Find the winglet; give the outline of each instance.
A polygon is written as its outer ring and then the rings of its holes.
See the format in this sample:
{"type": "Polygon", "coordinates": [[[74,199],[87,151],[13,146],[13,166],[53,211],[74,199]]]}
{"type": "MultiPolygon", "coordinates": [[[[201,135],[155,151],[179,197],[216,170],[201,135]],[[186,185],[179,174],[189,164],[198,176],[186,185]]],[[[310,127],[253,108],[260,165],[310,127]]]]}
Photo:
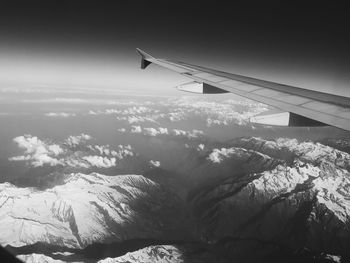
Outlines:
{"type": "Polygon", "coordinates": [[[146,67],[152,63],[151,59],[155,59],[153,57],[142,50],[138,48],[136,48],[136,50],[141,56],[141,69],[145,69],[146,67]]]}

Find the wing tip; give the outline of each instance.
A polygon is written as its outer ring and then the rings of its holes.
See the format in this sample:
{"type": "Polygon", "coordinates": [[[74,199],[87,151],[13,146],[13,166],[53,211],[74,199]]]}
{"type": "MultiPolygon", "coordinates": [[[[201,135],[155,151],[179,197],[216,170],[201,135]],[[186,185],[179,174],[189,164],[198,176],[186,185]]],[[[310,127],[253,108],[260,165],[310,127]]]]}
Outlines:
{"type": "Polygon", "coordinates": [[[140,48],[136,48],[137,54],[138,52],[141,56],[141,69],[144,69],[153,62],[150,61],[150,59],[154,59],[153,57],[141,49],[140,48]]]}
{"type": "Polygon", "coordinates": [[[136,51],[144,58],[153,58],[153,57],[141,49],[140,48],[136,48],[136,51]]]}

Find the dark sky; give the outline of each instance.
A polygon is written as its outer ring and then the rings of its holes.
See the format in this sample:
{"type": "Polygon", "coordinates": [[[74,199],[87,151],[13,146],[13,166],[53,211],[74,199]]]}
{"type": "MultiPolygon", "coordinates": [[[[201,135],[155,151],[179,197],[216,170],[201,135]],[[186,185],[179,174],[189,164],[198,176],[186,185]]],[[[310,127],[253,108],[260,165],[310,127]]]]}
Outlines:
{"type": "MultiPolygon", "coordinates": [[[[74,76],[68,76],[64,69],[68,68],[72,72],[84,64],[84,72],[94,71],[104,72],[104,76],[97,74],[95,78],[104,77],[113,83],[118,82],[118,77],[113,79],[112,72],[123,72],[123,77],[135,74],[134,64],[139,62],[134,48],[139,47],[161,57],[167,57],[248,75],[280,81],[289,82],[299,78],[296,84],[305,85],[305,78],[317,79],[323,83],[331,83],[335,77],[343,82],[347,79],[349,64],[349,48],[347,21],[347,8],[334,1],[323,2],[319,1],[312,4],[299,3],[292,1],[278,1],[259,3],[252,1],[213,1],[209,2],[191,1],[75,1],[11,1],[7,4],[1,3],[0,10],[0,67],[6,68],[5,62],[11,65],[13,71],[0,75],[4,79],[9,80],[15,76],[17,68],[23,71],[23,79],[29,80],[25,73],[28,68],[37,69],[36,74],[40,74],[40,70],[49,71],[51,65],[52,71],[45,75],[63,74],[68,83],[74,76]]],[[[166,80],[171,75],[167,72],[163,75],[166,80]]],[[[144,77],[150,81],[153,73],[144,77]]],[[[134,85],[130,81],[120,82],[134,85]]]]}

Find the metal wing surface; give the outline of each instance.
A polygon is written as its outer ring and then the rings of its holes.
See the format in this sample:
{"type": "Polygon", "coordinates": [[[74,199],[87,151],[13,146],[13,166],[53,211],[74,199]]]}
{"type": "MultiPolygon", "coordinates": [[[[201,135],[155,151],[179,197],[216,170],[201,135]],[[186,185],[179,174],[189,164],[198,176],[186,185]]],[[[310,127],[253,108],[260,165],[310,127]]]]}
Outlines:
{"type": "Polygon", "coordinates": [[[181,90],[198,92],[199,87],[201,93],[216,93],[229,92],[275,107],[283,111],[291,113],[296,124],[304,123],[304,126],[319,124],[326,124],[350,131],[350,97],[340,96],[306,89],[249,77],[225,72],[173,60],[155,58],[141,50],[136,49],[141,56],[141,68],[145,69],[149,64],[153,63],[176,72],[195,81],[195,83],[190,83],[188,90],[186,88],[186,84],[181,86],[181,90]],[[196,87],[192,84],[199,84],[200,86],[196,87]]]}

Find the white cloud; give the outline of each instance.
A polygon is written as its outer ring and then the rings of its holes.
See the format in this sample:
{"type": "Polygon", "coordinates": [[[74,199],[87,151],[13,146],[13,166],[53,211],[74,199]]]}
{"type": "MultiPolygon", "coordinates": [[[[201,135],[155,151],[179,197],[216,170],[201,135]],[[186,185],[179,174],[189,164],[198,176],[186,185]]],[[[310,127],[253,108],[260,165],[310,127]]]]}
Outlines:
{"type": "Polygon", "coordinates": [[[136,116],[132,115],[134,116],[122,117],[117,117],[118,120],[124,120],[128,121],[129,124],[133,124],[137,123],[148,122],[157,123],[156,118],[155,116],[136,116]]]}
{"type": "Polygon", "coordinates": [[[119,157],[117,158],[122,159],[127,156],[134,156],[133,150],[131,146],[129,145],[118,145],[118,150],[116,151],[111,151],[111,155],[114,156],[119,157]]]}
{"type": "Polygon", "coordinates": [[[63,117],[61,118],[73,117],[77,115],[74,113],[58,112],[49,112],[51,113],[46,113],[45,116],[50,117],[63,117]]]}
{"type": "Polygon", "coordinates": [[[122,114],[128,115],[133,114],[140,114],[149,113],[153,111],[153,110],[147,107],[141,106],[137,106],[139,107],[133,106],[135,107],[131,107],[123,111],[122,114]]]}
{"type": "Polygon", "coordinates": [[[173,129],[173,134],[176,136],[184,136],[190,138],[197,138],[202,135],[205,133],[203,131],[194,129],[195,130],[190,131],[186,131],[178,129],[173,129]]]}
{"type": "Polygon", "coordinates": [[[129,124],[144,122],[143,118],[141,117],[133,116],[129,116],[127,119],[129,124]]]}
{"type": "Polygon", "coordinates": [[[159,134],[161,134],[154,128],[144,128],[144,134],[151,136],[155,136],[159,134]]]}
{"type": "Polygon", "coordinates": [[[148,107],[142,106],[134,106],[124,109],[108,109],[95,111],[91,110],[87,114],[96,115],[137,115],[149,113],[154,112],[154,110],[148,107]]]}
{"type": "Polygon", "coordinates": [[[222,148],[220,149],[213,149],[213,150],[208,157],[208,159],[214,163],[220,163],[225,159],[229,157],[235,153],[235,148],[222,148]]]}
{"type": "Polygon", "coordinates": [[[109,145],[95,145],[94,147],[90,146],[91,148],[89,149],[96,149],[100,155],[110,155],[110,151],[111,152],[109,148],[109,145]]]}
{"type": "Polygon", "coordinates": [[[193,132],[189,132],[188,135],[189,138],[197,138],[205,133],[203,131],[194,129],[194,130],[191,131],[193,132]]]}
{"type": "Polygon", "coordinates": [[[160,167],[160,162],[158,161],[150,160],[150,165],[156,167],[160,167]]]}
{"type": "Polygon", "coordinates": [[[187,111],[182,108],[177,108],[179,109],[175,109],[175,111],[171,112],[168,113],[169,120],[172,122],[179,121],[183,120],[187,118],[187,111]]]}
{"type": "Polygon", "coordinates": [[[204,118],[208,127],[215,126],[226,126],[231,124],[246,125],[251,117],[268,110],[268,106],[260,103],[251,102],[246,100],[242,101],[227,100],[223,101],[216,101],[212,99],[208,100],[204,99],[198,99],[198,97],[180,97],[182,98],[169,100],[164,103],[164,106],[177,106],[166,114],[170,121],[179,121],[187,119],[193,115],[197,117],[204,118]]]}
{"type": "Polygon", "coordinates": [[[99,168],[108,168],[112,167],[116,165],[116,158],[114,157],[111,158],[99,156],[94,155],[96,156],[84,156],[82,159],[87,161],[91,166],[95,166],[99,168]]]}
{"type": "Polygon", "coordinates": [[[142,133],[142,129],[141,126],[132,126],[131,133],[142,133]]]}
{"type": "Polygon", "coordinates": [[[174,134],[177,136],[186,136],[186,131],[178,129],[173,129],[174,134]]]}
{"type": "Polygon", "coordinates": [[[121,114],[121,110],[113,109],[106,109],[105,112],[105,114],[109,115],[114,114],[121,114]]]}
{"type": "Polygon", "coordinates": [[[206,121],[207,126],[209,127],[217,125],[219,126],[222,125],[228,125],[228,124],[227,120],[220,120],[209,118],[207,118],[206,121]]]}
{"type": "Polygon", "coordinates": [[[91,115],[97,115],[100,113],[97,111],[89,110],[88,114],[91,115]]]}
{"type": "Polygon", "coordinates": [[[59,144],[43,141],[34,136],[28,135],[21,136],[14,138],[14,142],[22,149],[24,149],[24,153],[21,155],[9,158],[10,161],[26,161],[31,165],[35,167],[46,165],[54,166],[58,165],[62,165],[79,168],[89,168],[93,167],[104,168],[109,168],[116,165],[118,160],[122,160],[126,157],[131,157],[135,155],[131,146],[129,145],[118,145],[116,149],[111,149],[109,145],[87,145],[86,142],[92,139],[91,135],[83,134],[76,136],[70,136],[65,140],[59,144]],[[85,147],[76,147],[81,145],[85,147]]]}
{"type": "Polygon", "coordinates": [[[155,129],[157,128],[144,128],[143,131],[144,129],[144,134],[146,135],[153,136],[162,135],[160,134],[164,135],[168,134],[168,129],[166,128],[158,127],[160,128],[155,129]]]}
{"type": "Polygon", "coordinates": [[[55,144],[49,144],[40,140],[36,136],[32,137],[31,135],[26,135],[22,136],[18,136],[12,140],[17,144],[19,148],[24,149],[24,155],[16,156],[8,159],[11,161],[30,161],[34,167],[42,166],[46,164],[52,166],[59,165],[57,164],[62,164],[62,161],[57,157],[65,152],[59,145],[55,144]]]}
{"type": "Polygon", "coordinates": [[[85,160],[83,160],[83,159],[73,155],[68,158],[66,158],[65,163],[65,165],[72,167],[78,168],[82,168],[86,169],[91,168],[91,164],[85,160]]]}
{"type": "Polygon", "coordinates": [[[204,144],[199,144],[197,148],[198,151],[203,151],[205,146],[204,144]]]}
{"type": "Polygon", "coordinates": [[[70,147],[74,147],[82,143],[92,139],[93,138],[89,135],[82,133],[81,135],[75,136],[70,136],[65,140],[66,144],[70,146],[70,147]]]}
{"type": "MultiPolygon", "coordinates": [[[[141,126],[133,125],[131,128],[130,133],[135,133],[142,134],[150,136],[167,135],[183,136],[189,138],[189,139],[193,138],[197,138],[205,134],[202,130],[197,130],[195,129],[191,131],[186,131],[178,129],[169,130],[168,128],[162,127],[155,128],[151,127],[143,128],[141,126]]],[[[122,128],[117,130],[121,132],[126,132],[126,129],[122,128]]]]}
{"type": "Polygon", "coordinates": [[[124,128],[119,128],[118,131],[122,133],[125,133],[126,131],[126,129],[124,128]]]}

